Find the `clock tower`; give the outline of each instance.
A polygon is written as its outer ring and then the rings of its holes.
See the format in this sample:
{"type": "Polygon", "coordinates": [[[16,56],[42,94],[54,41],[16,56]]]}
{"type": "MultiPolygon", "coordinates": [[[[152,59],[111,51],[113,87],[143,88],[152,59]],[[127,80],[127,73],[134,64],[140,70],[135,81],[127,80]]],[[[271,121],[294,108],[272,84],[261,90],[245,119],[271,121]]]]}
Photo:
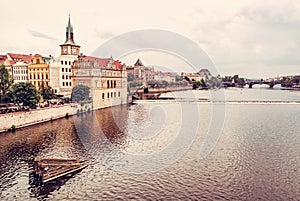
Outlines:
{"type": "Polygon", "coordinates": [[[65,40],[64,44],[60,45],[61,47],[61,55],[73,55],[78,56],[80,52],[80,46],[75,43],[74,40],[73,26],[71,24],[70,20],[70,16],[69,14],[68,24],[66,28],[66,42],[65,40]]]}

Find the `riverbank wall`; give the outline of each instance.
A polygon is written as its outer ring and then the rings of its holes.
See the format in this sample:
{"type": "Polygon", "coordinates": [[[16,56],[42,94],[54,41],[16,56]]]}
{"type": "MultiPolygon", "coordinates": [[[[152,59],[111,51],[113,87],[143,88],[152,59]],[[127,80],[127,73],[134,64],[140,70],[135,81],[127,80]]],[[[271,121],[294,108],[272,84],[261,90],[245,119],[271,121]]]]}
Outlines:
{"type": "Polygon", "coordinates": [[[53,120],[70,116],[79,113],[86,112],[90,110],[92,110],[92,103],[80,104],[76,104],[72,103],[74,104],[68,104],[55,106],[27,111],[17,112],[5,114],[1,114],[0,117],[0,133],[5,132],[12,128],[20,128],[29,126],[53,120]]]}

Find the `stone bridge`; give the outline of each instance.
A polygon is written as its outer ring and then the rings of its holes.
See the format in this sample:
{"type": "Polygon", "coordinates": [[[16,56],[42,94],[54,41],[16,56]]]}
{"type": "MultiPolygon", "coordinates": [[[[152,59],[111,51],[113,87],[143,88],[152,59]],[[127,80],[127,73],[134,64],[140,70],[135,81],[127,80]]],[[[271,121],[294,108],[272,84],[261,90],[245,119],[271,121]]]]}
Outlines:
{"type": "Polygon", "coordinates": [[[250,89],[251,87],[252,89],[252,86],[256,84],[261,84],[259,85],[264,84],[269,85],[269,88],[273,88],[274,86],[278,84],[282,84],[282,81],[281,80],[271,81],[266,81],[262,80],[260,81],[247,81],[246,80],[245,85],[248,85],[250,89]]]}

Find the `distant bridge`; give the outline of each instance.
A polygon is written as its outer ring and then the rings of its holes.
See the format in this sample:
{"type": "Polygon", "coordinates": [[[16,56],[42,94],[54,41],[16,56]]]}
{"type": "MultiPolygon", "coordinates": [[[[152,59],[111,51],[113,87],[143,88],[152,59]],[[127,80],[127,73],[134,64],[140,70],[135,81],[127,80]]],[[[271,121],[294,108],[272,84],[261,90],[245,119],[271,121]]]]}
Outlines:
{"type": "Polygon", "coordinates": [[[228,82],[222,82],[222,86],[227,87],[245,87],[243,86],[248,85],[249,88],[251,88],[254,86],[252,85],[261,84],[259,85],[264,84],[269,85],[269,88],[273,88],[274,86],[278,84],[282,84],[283,83],[282,80],[269,81],[261,80],[247,80],[247,81],[240,84],[236,83],[228,82]]]}
{"type": "Polygon", "coordinates": [[[259,85],[264,84],[269,85],[269,88],[273,88],[274,86],[278,84],[282,84],[282,80],[268,81],[260,80],[262,81],[247,81],[246,80],[245,85],[248,85],[250,89],[251,87],[252,89],[252,86],[256,84],[261,84],[259,85]]]}

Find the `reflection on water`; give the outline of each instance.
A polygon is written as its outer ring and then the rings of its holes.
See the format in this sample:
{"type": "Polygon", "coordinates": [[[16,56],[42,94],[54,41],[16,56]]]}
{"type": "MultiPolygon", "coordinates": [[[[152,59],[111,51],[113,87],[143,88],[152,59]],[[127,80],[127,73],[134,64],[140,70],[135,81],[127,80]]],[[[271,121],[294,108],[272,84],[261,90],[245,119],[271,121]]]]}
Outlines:
{"type": "MultiPolygon", "coordinates": [[[[211,118],[211,105],[198,102],[154,102],[140,103],[135,105],[110,108],[101,110],[18,130],[14,133],[0,134],[0,200],[74,200],[151,199],[187,199],[214,200],[218,199],[237,200],[297,200],[300,196],[300,138],[299,134],[300,118],[300,93],[278,90],[248,89],[230,89],[225,92],[227,101],[244,102],[248,100],[248,104],[226,104],[226,117],[223,132],[216,146],[211,154],[204,159],[199,160],[199,151],[206,138],[211,118]],[[30,159],[35,156],[46,157],[78,158],[90,161],[91,165],[72,177],[56,181],[43,186],[31,186],[29,177],[30,159]],[[160,157],[151,158],[145,162],[157,167],[174,156],[165,153],[178,154],[179,158],[166,167],[158,171],[139,174],[117,170],[127,167],[132,167],[144,161],[140,158],[134,157],[138,161],[124,160],[124,153],[129,153],[135,156],[151,156],[156,154],[160,157]],[[182,123],[182,116],[188,114],[189,122],[194,125],[193,119],[197,117],[197,128],[186,125],[185,136],[177,135],[182,123]],[[189,149],[185,150],[181,146],[186,143],[190,143],[189,149]],[[186,138],[196,131],[195,135],[192,140],[186,138]],[[253,104],[253,101],[268,101],[263,103],[253,104]],[[160,152],[168,147],[168,152],[160,152]],[[182,108],[189,112],[183,114],[182,108]],[[275,103],[282,100],[282,104],[275,103]]],[[[176,96],[185,99],[189,98],[200,99],[206,98],[210,99],[211,95],[209,91],[194,91],[192,96],[188,97],[188,92],[177,92],[176,96]]]]}

